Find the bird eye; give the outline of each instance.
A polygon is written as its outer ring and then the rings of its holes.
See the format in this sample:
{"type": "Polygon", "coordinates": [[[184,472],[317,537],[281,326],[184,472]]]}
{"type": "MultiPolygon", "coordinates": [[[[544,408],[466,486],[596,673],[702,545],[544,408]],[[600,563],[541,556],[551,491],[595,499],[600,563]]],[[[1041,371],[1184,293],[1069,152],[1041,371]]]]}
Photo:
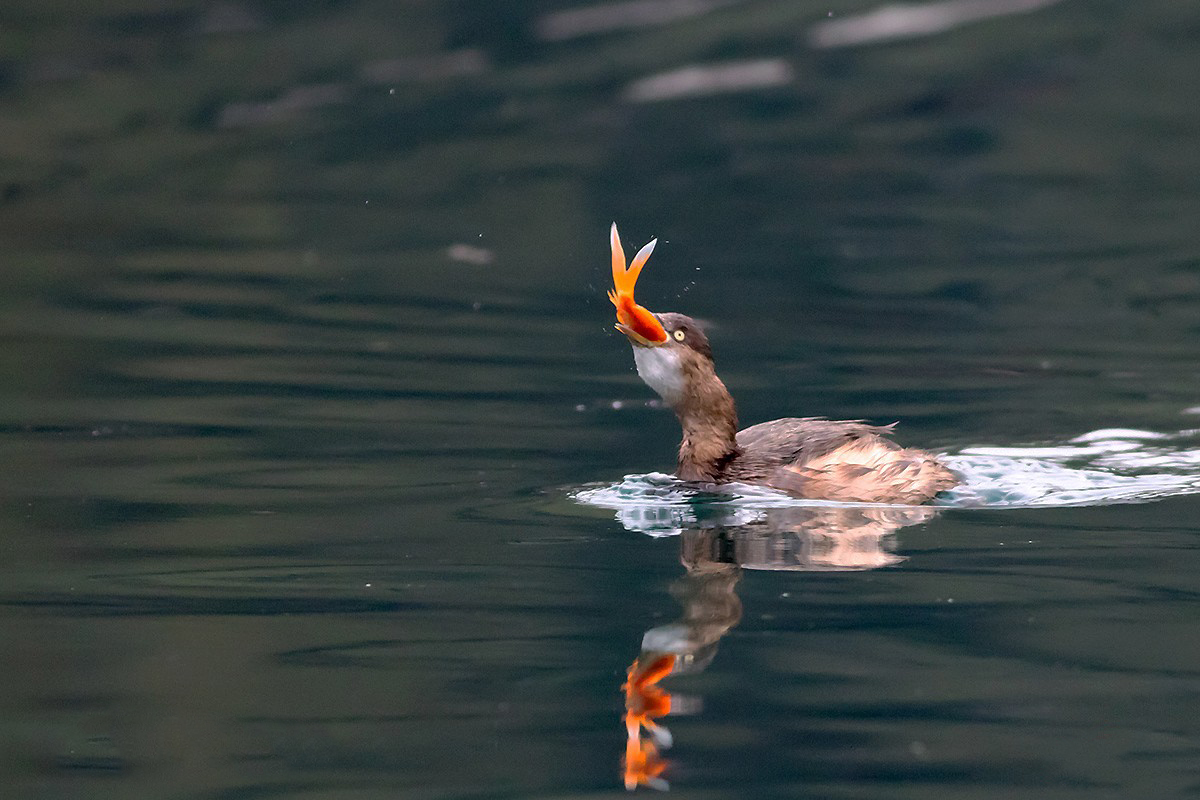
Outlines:
{"type": "Polygon", "coordinates": [[[676,341],[683,342],[686,336],[685,330],[679,329],[674,331],[673,335],[676,341]]]}

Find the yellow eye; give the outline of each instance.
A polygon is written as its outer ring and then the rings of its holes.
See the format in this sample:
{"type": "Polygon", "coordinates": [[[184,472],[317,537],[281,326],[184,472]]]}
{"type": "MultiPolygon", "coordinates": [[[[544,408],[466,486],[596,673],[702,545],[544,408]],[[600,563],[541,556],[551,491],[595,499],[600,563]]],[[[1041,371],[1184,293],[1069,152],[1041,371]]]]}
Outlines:
{"type": "Polygon", "coordinates": [[[675,340],[681,342],[686,338],[685,332],[681,329],[679,330],[674,330],[673,335],[675,340]]]}

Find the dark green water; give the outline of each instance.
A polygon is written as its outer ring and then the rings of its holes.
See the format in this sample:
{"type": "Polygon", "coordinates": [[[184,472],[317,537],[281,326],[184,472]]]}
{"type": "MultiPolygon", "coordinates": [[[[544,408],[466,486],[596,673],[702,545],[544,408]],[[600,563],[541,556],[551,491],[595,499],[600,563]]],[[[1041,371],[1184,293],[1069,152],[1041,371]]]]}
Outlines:
{"type": "MultiPolygon", "coordinates": [[[[782,0],[643,4],[563,17],[577,2],[6,2],[0,12],[0,449],[5,467],[0,499],[0,794],[7,798],[396,798],[621,796],[622,683],[649,630],[704,638],[690,668],[662,682],[677,697],[665,778],[681,797],[1171,798],[1200,792],[1200,528],[1194,487],[1200,283],[1199,11],[1193,2],[1072,0],[963,24],[926,36],[835,47],[822,23],[870,11],[873,3],[782,0]],[[1088,507],[952,508],[911,524],[875,519],[849,523],[794,509],[767,515],[726,503],[698,511],[643,497],[621,512],[576,501],[579,489],[671,467],[678,426],[634,374],[628,346],[610,327],[607,228],[616,219],[629,247],[660,237],[638,299],[709,320],[719,367],[747,423],[800,413],[901,422],[901,440],[954,453],[1001,453],[1051,468],[1178,483],[1178,490],[1099,494],[1088,507]],[[1096,452],[1069,451],[1073,437],[1114,427],[1171,435],[1096,452]]],[[[1016,472],[1015,489],[1039,497],[1040,479],[1016,472]]],[[[944,15],[1014,4],[939,6],[944,15]]]]}

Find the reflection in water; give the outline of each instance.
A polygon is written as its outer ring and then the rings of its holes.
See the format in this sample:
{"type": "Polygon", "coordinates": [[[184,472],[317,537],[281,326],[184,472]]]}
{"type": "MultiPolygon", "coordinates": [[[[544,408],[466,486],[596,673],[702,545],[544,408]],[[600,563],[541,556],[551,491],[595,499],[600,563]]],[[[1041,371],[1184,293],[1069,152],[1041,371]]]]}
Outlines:
{"type": "Polygon", "coordinates": [[[737,61],[715,64],[693,64],[639,79],[628,86],[622,95],[628,100],[641,103],[725,93],[731,93],[782,86],[794,80],[793,70],[785,60],[773,58],[737,61]]]}
{"type": "Polygon", "coordinates": [[[631,790],[639,786],[647,786],[658,789],[665,789],[669,786],[661,776],[667,765],[659,753],[659,746],[669,747],[672,741],[669,731],[654,720],[671,712],[671,695],[655,684],[671,672],[677,660],[674,655],[644,654],[632,663],[627,672],[627,679],[622,688],[625,693],[625,708],[624,721],[627,733],[627,740],[623,768],[625,788],[631,790]],[[646,731],[648,738],[642,738],[642,729],[646,731]]]}
{"type": "Polygon", "coordinates": [[[856,507],[799,507],[769,510],[762,522],[745,526],[732,541],[734,562],[745,568],[754,569],[813,571],[822,570],[863,570],[889,566],[903,560],[888,549],[891,542],[886,536],[899,528],[929,521],[939,513],[938,509],[929,507],[883,506],[879,507],[860,506],[856,507]]]}
{"type": "Polygon", "coordinates": [[[1029,13],[1057,3],[1062,0],[945,0],[921,5],[898,4],[888,5],[866,13],[819,22],[810,30],[809,40],[815,48],[828,48],[861,45],[879,42],[938,34],[966,24],[1007,15],[1029,13]]]}
{"type": "Polygon", "coordinates": [[[900,528],[932,520],[941,510],[929,507],[864,506],[856,507],[798,507],[767,510],[761,519],[751,524],[682,530],[680,559],[687,572],[671,589],[683,610],[678,621],[646,630],[639,655],[626,672],[624,724],[628,735],[622,769],[626,790],[642,786],[663,790],[670,787],[663,775],[667,765],[659,751],[671,746],[673,739],[667,728],[655,721],[672,712],[672,695],[657,684],[669,675],[702,672],[714,658],[719,640],[742,619],[742,604],[735,591],[743,570],[828,571],[859,571],[895,565],[904,559],[892,552],[890,535],[900,528]]]}

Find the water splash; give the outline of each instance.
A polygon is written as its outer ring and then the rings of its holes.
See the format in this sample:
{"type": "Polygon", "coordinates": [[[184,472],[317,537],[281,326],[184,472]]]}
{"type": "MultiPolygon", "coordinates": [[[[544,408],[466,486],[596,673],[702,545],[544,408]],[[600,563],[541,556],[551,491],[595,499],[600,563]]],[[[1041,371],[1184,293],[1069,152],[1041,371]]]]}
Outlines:
{"type": "MultiPolygon", "coordinates": [[[[1062,444],[1021,447],[972,446],[946,457],[947,463],[963,477],[963,483],[940,497],[935,505],[947,508],[1016,508],[1085,506],[1148,502],[1171,496],[1200,493],[1200,430],[1161,433],[1130,429],[1103,429],[1078,436],[1062,444]]],[[[578,503],[614,510],[625,528],[659,536],[672,535],[685,528],[746,525],[761,521],[771,509],[805,506],[835,506],[844,504],[799,499],[764,487],[736,484],[701,488],[660,472],[627,476],[616,484],[586,487],[571,494],[578,503]]]]}
{"type": "Polygon", "coordinates": [[[1060,507],[1147,502],[1170,496],[1200,492],[1200,437],[1197,430],[1162,433],[1130,429],[1102,429],[1078,436],[1063,444],[1025,447],[970,447],[947,459],[964,477],[963,485],[946,494],[944,506],[1031,507],[1060,507]]]}

